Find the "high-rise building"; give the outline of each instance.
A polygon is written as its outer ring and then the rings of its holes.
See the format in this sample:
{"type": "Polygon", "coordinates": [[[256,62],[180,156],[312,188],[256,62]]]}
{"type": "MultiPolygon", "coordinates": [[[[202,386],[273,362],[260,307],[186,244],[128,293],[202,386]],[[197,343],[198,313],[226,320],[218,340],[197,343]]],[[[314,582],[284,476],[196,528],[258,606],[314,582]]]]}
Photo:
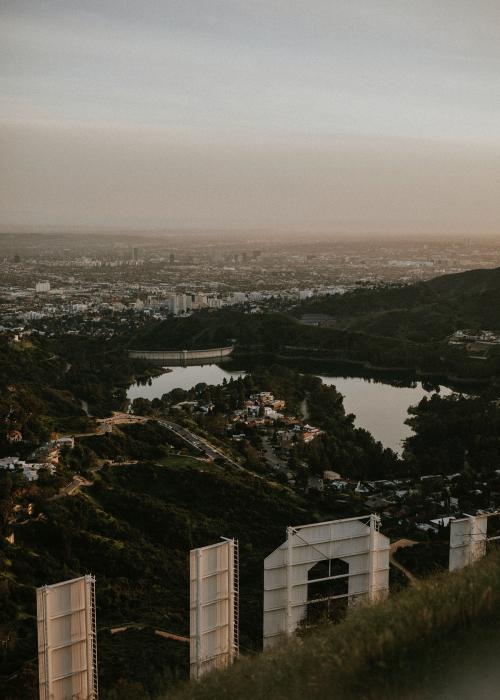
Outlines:
{"type": "Polygon", "coordinates": [[[222,304],[222,299],[215,297],[209,297],[207,300],[207,304],[209,308],[214,309],[218,309],[222,308],[223,302],[222,304]]]}
{"type": "Polygon", "coordinates": [[[192,309],[192,299],[191,295],[181,294],[170,294],[167,298],[165,304],[166,308],[174,315],[178,315],[186,312],[192,309]]]}

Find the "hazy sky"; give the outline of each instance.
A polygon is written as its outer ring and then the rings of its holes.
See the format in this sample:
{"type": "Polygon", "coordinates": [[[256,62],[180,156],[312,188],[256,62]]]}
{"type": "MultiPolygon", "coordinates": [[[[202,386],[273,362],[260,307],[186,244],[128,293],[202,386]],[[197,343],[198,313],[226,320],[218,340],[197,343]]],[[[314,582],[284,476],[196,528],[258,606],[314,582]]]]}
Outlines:
{"type": "Polygon", "coordinates": [[[87,225],[131,227],[260,227],[354,231],[500,233],[500,0],[21,0],[0,0],[0,208],[0,225],[87,225]]]}

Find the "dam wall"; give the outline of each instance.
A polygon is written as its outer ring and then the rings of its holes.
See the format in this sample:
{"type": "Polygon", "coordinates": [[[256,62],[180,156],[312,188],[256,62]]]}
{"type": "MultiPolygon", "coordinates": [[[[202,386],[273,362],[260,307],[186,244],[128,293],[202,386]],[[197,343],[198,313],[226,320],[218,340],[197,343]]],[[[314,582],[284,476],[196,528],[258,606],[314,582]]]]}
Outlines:
{"type": "Polygon", "coordinates": [[[233,346],[228,347],[193,350],[129,350],[129,357],[135,359],[143,359],[153,361],[159,361],[167,363],[173,362],[182,364],[196,362],[214,362],[228,357],[233,352],[233,346]]]}

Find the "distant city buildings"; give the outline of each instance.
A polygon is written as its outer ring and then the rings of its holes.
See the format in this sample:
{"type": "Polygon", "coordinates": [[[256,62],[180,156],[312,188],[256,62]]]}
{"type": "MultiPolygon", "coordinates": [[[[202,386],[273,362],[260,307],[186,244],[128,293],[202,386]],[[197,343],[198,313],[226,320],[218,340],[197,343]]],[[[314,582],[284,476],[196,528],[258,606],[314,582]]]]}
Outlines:
{"type": "Polygon", "coordinates": [[[43,293],[47,293],[50,291],[51,287],[50,282],[46,281],[40,281],[42,282],[37,282],[35,286],[35,292],[38,294],[43,293]]]}
{"type": "MultiPolygon", "coordinates": [[[[32,329],[38,332],[50,332],[51,319],[57,320],[59,332],[71,333],[82,327],[91,335],[110,336],[117,323],[139,326],[147,318],[159,319],[206,311],[216,311],[226,306],[240,307],[246,313],[258,314],[267,310],[287,310],[313,297],[340,294],[355,288],[408,283],[466,269],[500,265],[500,248],[495,242],[468,239],[411,241],[380,239],[377,243],[319,236],[312,253],[309,241],[264,234],[230,239],[219,234],[145,236],[123,242],[115,236],[81,237],[51,236],[41,240],[37,248],[23,247],[18,237],[5,234],[1,237],[3,256],[1,260],[0,305],[3,327],[22,333],[32,329]]],[[[310,318],[302,321],[313,325],[327,325],[330,321],[310,318]]],[[[494,343],[483,336],[464,342],[494,343]]],[[[450,343],[462,343],[463,339],[457,336],[450,343]]]]}

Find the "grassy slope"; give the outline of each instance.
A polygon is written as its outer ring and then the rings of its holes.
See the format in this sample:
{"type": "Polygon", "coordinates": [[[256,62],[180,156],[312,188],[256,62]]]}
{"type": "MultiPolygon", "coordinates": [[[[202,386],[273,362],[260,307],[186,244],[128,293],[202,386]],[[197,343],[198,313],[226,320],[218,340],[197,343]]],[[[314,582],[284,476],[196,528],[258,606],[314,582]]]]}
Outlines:
{"type": "Polygon", "coordinates": [[[241,660],[230,670],[213,674],[198,684],[187,684],[176,693],[168,696],[168,700],[254,700],[258,698],[271,698],[275,700],[318,700],[329,697],[339,700],[370,699],[433,700],[489,698],[499,697],[500,676],[495,659],[495,650],[500,640],[500,555],[494,552],[478,565],[458,573],[437,576],[415,588],[406,590],[383,603],[358,609],[339,625],[328,626],[308,636],[285,643],[272,652],[241,660]]]}

